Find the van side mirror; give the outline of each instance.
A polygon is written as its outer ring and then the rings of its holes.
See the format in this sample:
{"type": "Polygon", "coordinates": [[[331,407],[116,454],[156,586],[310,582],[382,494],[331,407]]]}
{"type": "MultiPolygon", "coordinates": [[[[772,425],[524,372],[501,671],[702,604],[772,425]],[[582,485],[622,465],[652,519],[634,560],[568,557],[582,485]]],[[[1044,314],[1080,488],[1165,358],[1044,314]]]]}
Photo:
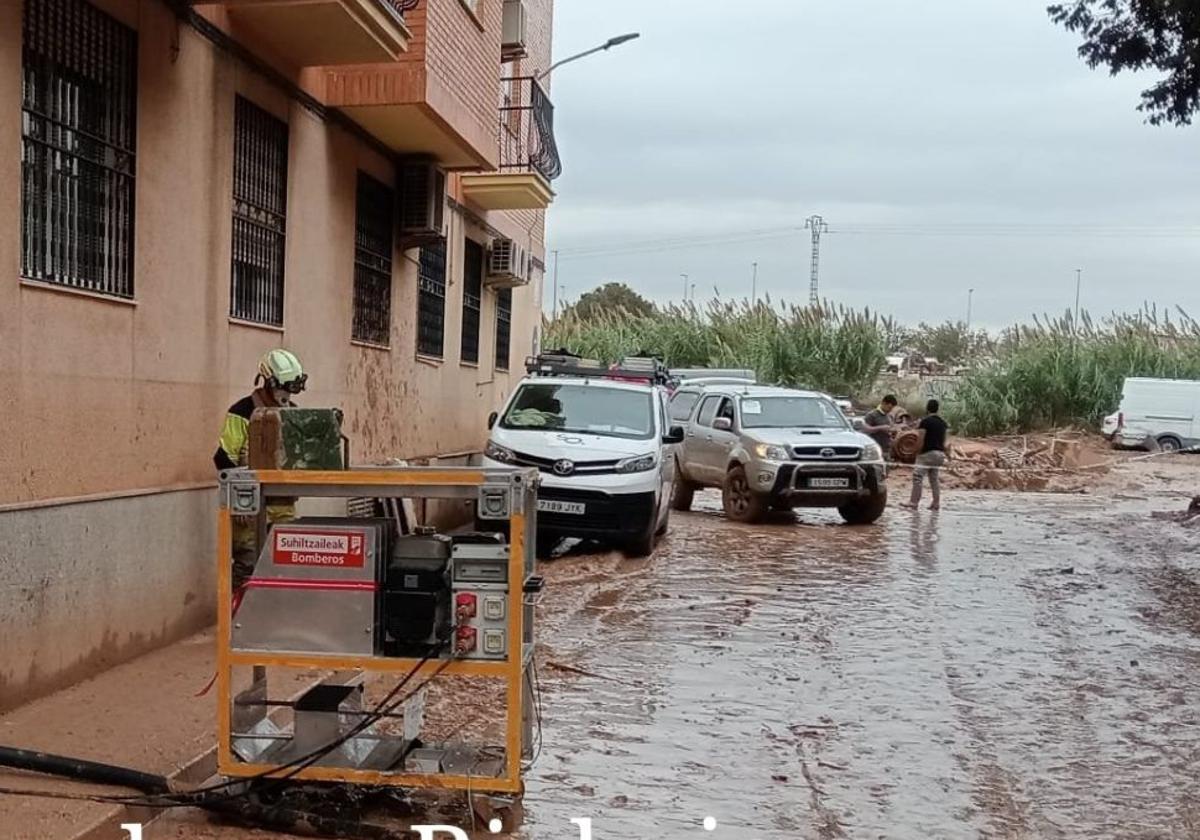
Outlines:
{"type": "Polygon", "coordinates": [[[493,411],[489,414],[487,422],[487,427],[489,431],[494,427],[497,421],[498,417],[498,412],[493,411]]]}
{"type": "Polygon", "coordinates": [[[733,424],[731,419],[724,417],[718,417],[713,422],[713,429],[720,431],[732,431],[733,424]]]}
{"type": "Polygon", "coordinates": [[[685,437],[684,427],[680,426],[671,426],[663,439],[663,444],[678,444],[683,442],[685,437]]]}

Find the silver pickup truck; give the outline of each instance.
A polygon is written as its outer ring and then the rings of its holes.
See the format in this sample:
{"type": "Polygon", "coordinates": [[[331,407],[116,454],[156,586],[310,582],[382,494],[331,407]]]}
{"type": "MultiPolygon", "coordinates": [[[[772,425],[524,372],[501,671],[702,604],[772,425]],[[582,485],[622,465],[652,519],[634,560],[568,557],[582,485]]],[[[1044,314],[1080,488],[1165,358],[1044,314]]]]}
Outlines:
{"type": "Polygon", "coordinates": [[[814,392],[752,385],[686,386],[676,390],[669,407],[673,423],[685,426],[685,439],[677,454],[677,478],[672,503],[675,510],[690,510],[695,490],[708,487],[721,488],[725,513],[732,521],[759,522],[771,510],[786,510],[801,507],[834,507],[849,524],[870,524],[882,516],[887,504],[886,468],[879,445],[855,430],[835,403],[825,395],[814,392]]]}

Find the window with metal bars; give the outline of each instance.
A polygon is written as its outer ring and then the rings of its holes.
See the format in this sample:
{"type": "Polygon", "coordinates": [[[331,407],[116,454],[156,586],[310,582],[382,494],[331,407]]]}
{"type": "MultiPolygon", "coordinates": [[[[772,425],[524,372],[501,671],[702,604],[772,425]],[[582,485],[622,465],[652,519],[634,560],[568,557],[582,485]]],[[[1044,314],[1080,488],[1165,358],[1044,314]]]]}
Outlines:
{"type": "Polygon", "coordinates": [[[420,354],[441,358],[444,353],[444,331],[446,292],[446,242],[444,238],[436,243],[421,248],[419,273],[417,350],[420,354]]]}
{"type": "Polygon", "coordinates": [[[232,260],[231,283],[231,315],[238,319],[282,327],[284,299],[284,266],[288,165],[288,125],[240,96],[235,102],[232,260]]]}
{"type": "Polygon", "coordinates": [[[512,310],[513,293],[511,289],[502,289],[497,292],[496,303],[496,330],[495,353],[495,369],[506,371],[510,368],[512,310]]]}
{"type": "Polygon", "coordinates": [[[25,0],[22,31],[21,272],[28,279],[129,298],[134,296],[134,229],[137,61],[137,33],[82,0],[25,0]]]}
{"type": "Polygon", "coordinates": [[[484,267],[484,246],[468,238],[465,242],[464,259],[464,273],[462,315],[461,361],[471,363],[478,363],[480,355],[480,335],[483,275],[484,267]]]}
{"type": "Polygon", "coordinates": [[[357,184],[353,314],[352,337],[356,340],[381,345],[389,345],[391,332],[391,289],[393,240],[394,196],[389,188],[360,171],[357,184]]]}

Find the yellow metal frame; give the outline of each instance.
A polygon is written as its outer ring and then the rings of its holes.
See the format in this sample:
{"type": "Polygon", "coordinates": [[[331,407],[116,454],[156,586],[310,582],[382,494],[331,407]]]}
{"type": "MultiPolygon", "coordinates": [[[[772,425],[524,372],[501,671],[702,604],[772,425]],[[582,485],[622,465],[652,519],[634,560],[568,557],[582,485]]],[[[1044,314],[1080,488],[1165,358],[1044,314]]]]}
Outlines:
{"type": "MultiPolygon", "coordinates": [[[[218,773],[231,778],[257,777],[279,769],[278,765],[246,763],[237,759],[232,753],[232,667],[237,666],[269,666],[390,673],[406,673],[420,666],[415,679],[441,669],[442,674],[506,679],[504,772],[499,777],[400,773],[316,767],[287,772],[289,779],[417,788],[433,788],[507,794],[521,794],[522,704],[525,679],[524,644],[524,591],[527,512],[523,506],[514,504],[509,522],[508,615],[509,654],[506,660],[459,660],[450,662],[401,658],[245,652],[232,650],[232,517],[224,497],[218,509],[217,548],[218,613],[217,632],[217,745],[218,773]]],[[[351,469],[343,471],[262,470],[244,472],[245,477],[255,479],[261,486],[390,487],[421,488],[421,495],[437,498],[436,488],[484,487],[489,481],[486,472],[461,468],[431,469],[351,469]]]]}

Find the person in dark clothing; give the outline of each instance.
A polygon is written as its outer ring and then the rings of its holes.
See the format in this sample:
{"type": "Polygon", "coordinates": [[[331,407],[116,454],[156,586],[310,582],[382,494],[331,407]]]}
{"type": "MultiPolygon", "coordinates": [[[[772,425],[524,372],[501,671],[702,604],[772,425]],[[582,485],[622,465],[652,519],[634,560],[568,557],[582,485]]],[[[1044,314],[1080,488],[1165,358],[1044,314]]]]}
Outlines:
{"type": "Polygon", "coordinates": [[[918,506],[921,500],[923,479],[928,476],[932,497],[931,510],[938,510],[940,506],[940,485],[939,480],[940,470],[947,460],[946,442],[948,427],[944,420],[939,414],[940,406],[938,400],[929,400],[926,407],[927,415],[918,423],[918,430],[922,432],[922,445],[914,467],[912,489],[909,506],[914,508],[918,506]]]}
{"type": "Polygon", "coordinates": [[[870,437],[880,446],[884,461],[889,460],[892,441],[895,431],[895,425],[891,413],[897,405],[897,399],[894,395],[888,394],[883,397],[877,408],[867,413],[864,418],[862,431],[870,437]]]}

